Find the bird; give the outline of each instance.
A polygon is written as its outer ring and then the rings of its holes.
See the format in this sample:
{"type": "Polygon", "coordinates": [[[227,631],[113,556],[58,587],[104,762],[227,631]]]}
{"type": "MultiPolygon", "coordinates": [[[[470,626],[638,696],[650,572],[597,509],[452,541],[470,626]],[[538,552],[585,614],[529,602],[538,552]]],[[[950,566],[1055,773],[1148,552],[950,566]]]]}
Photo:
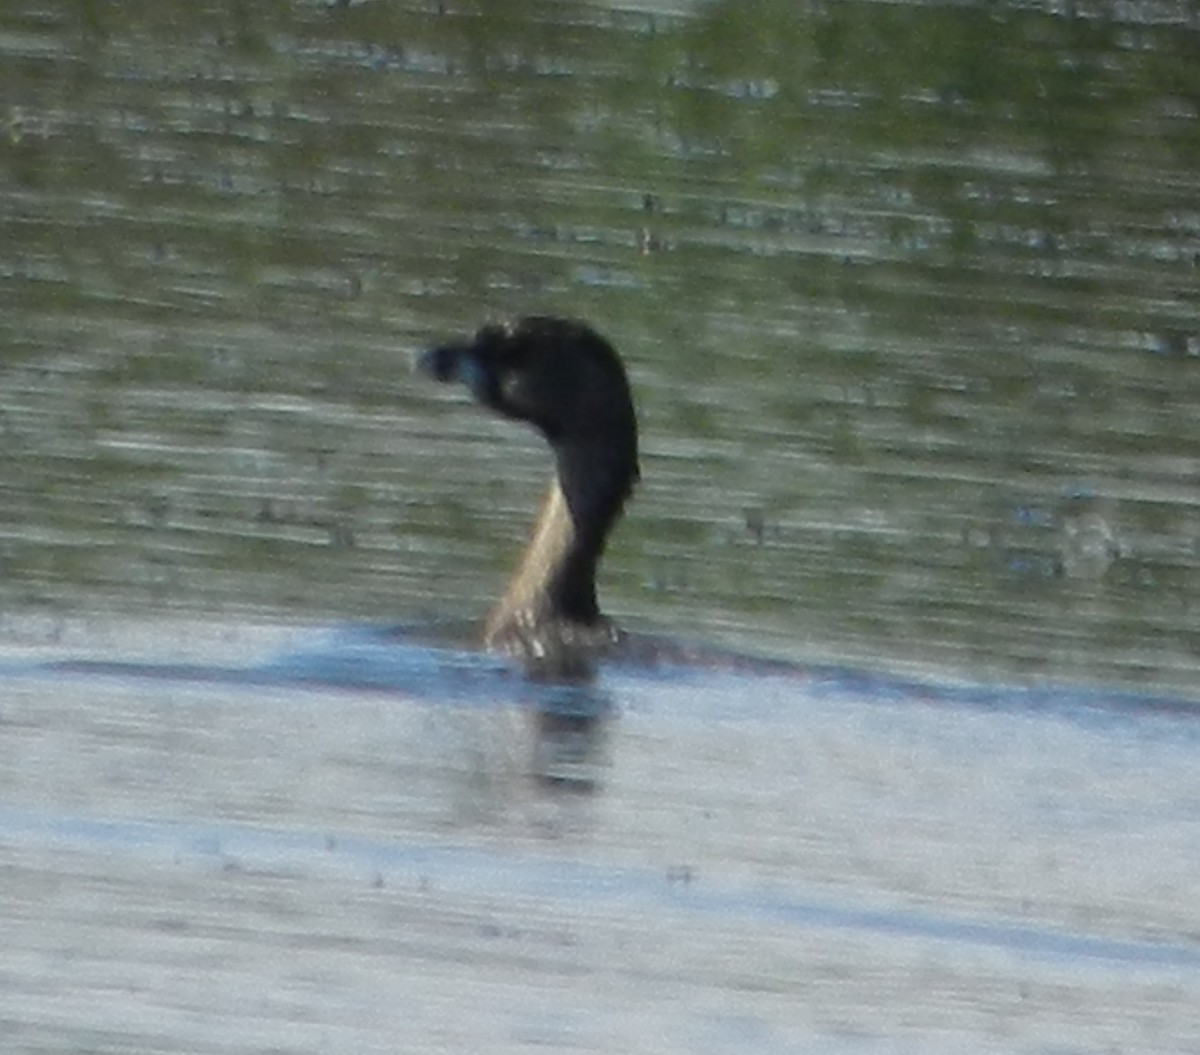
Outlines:
{"type": "Polygon", "coordinates": [[[490,651],[507,654],[525,663],[528,669],[558,678],[586,675],[594,659],[617,650],[626,635],[598,608],[595,577],[609,537],[639,479],[638,422],[629,380],[623,362],[610,342],[583,321],[544,315],[532,315],[501,322],[487,322],[469,337],[441,344],[419,355],[417,369],[438,382],[463,384],[477,403],[501,416],[533,426],[546,440],[554,457],[555,470],[523,554],[503,593],[484,621],[481,644],[490,651]]]}

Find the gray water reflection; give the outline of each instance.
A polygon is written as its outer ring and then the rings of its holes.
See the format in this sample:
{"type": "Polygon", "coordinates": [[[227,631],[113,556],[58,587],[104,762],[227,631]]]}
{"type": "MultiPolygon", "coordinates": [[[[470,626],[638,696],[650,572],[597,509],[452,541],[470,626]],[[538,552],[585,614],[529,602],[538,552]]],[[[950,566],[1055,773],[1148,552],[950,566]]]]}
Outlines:
{"type": "Polygon", "coordinates": [[[154,621],[108,641],[70,623],[59,646],[3,651],[6,663],[39,662],[41,672],[0,680],[0,919],[0,1025],[10,1048],[45,1051],[527,1051],[535,1048],[748,1053],[766,1051],[1194,1051],[1200,1034],[1200,961],[1194,881],[1198,847],[1195,721],[1149,713],[1083,722],[1047,711],[926,706],[776,677],[668,679],[626,673],[606,681],[623,705],[599,795],[551,794],[528,778],[532,730],[520,708],[483,694],[422,698],[266,680],[146,678],[145,668],[168,657],[276,671],[312,651],[311,632],[154,621]],[[143,671],[85,677],[49,667],[55,654],[87,655],[137,655],[143,671]]]}
{"type": "Polygon", "coordinates": [[[1197,642],[1197,262],[1200,258],[1195,8],[1185,4],[1075,5],[1054,14],[1019,5],[724,3],[633,8],[551,3],[263,6],[169,3],[69,8],[17,0],[0,13],[0,372],[3,606],[11,611],[158,608],[383,619],[479,613],[511,558],[546,464],[537,446],[422,387],[407,371],[410,350],[488,315],[533,309],[587,316],[626,351],[643,408],[647,481],[613,550],[604,581],[607,607],[629,619],[784,655],[916,662],[982,677],[1032,674],[1191,689],[1197,642]]]}

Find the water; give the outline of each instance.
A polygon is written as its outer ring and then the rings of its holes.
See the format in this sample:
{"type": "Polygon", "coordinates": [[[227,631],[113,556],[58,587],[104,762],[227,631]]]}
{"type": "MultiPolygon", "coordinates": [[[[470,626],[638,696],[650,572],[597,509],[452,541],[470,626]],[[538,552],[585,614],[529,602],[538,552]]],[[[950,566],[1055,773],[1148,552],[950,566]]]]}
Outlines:
{"type": "Polygon", "coordinates": [[[3,758],[1,1022],[19,1051],[481,1050],[1188,1051],[1197,1041],[1195,746],[1200,215],[1199,30],[1193,5],[637,4],[72,5],[14,0],[0,14],[0,706],[3,758]],[[587,317],[625,353],[642,414],[643,481],[603,568],[602,604],[624,624],[797,662],[866,671],[857,681],[608,672],[598,689],[615,707],[592,795],[556,795],[530,781],[530,701],[507,681],[439,658],[340,688],[299,673],[329,661],[329,627],[476,618],[499,591],[549,467],[540,442],[411,372],[415,351],[492,315],[529,310],[587,317]],[[143,678],[111,664],[165,664],[179,677],[143,678]],[[488,706],[465,705],[457,689],[478,674],[488,706]]]}
{"type": "Polygon", "coordinates": [[[1042,675],[1191,689],[1195,672],[1196,264],[1200,251],[1190,7],[1134,4],[1116,20],[1101,12],[863,4],[666,9],[524,4],[504,18],[470,6],[363,4],[268,12],[177,4],[108,15],[18,3],[5,14],[4,151],[4,605],[11,610],[185,608],[335,619],[477,614],[498,590],[547,467],[541,447],[410,374],[411,353],[490,314],[537,310],[586,316],[628,357],[645,423],[645,482],[603,578],[607,607],[646,623],[793,657],[926,660],[965,674],[1042,675]]]}
{"type": "MultiPolygon", "coordinates": [[[[1200,1034],[1200,943],[1196,943],[1195,864],[1200,848],[1194,719],[1180,715],[986,708],[864,696],[778,676],[708,675],[687,679],[614,671],[604,682],[620,703],[594,787],[549,789],[529,779],[534,747],[529,711],[499,691],[461,696],[375,690],[54,671],[5,678],[0,774],[4,941],[0,1014],[11,1051],[524,1050],[539,1046],[664,1051],[1193,1051],[1200,1034]]],[[[99,654],[263,664],[330,646],[310,631],[159,622],[103,641],[99,654]]],[[[61,646],[23,649],[25,663],[88,650],[78,629],[61,646]]]]}

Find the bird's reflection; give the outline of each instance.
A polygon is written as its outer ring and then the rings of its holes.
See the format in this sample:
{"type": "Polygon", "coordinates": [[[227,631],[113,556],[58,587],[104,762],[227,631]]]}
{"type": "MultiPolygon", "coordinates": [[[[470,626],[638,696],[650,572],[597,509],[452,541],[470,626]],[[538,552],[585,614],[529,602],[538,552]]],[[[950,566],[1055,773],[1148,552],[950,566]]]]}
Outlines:
{"type": "Polygon", "coordinates": [[[529,707],[533,730],[532,775],[543,788],[557,791],[591,793],[599,788],[601,774],[608,764],[611,725],[616,709],[611,693],[596,683],[594,662],[587,656],[576,653],[567,658],[559,654],[552,662],[530,660],[525,667],[528,691],[523,702],[529,707]]]}

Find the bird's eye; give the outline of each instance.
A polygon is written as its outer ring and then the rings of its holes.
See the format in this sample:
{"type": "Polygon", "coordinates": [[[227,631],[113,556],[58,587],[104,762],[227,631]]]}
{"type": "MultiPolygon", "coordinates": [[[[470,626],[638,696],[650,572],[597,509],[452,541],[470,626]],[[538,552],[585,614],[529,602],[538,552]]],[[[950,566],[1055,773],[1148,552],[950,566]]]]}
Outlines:
{"type": "Polygon", "coordinates": [[[506,363],[496,374],[496,386],[503,401],[513,407],[522,397],[522,383],[524,379],[524,373],[518,368],[514,368],[510,363],[506,363]]]}

